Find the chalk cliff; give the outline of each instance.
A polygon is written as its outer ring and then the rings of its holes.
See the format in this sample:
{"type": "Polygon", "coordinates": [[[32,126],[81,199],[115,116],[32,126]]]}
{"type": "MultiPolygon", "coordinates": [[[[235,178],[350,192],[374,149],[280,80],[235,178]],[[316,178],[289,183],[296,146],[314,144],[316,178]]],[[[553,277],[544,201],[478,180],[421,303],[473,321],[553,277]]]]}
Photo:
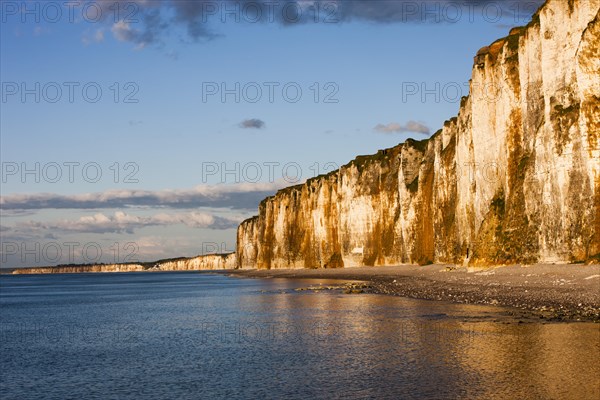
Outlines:
{"type": "Polygon", "coordinates": [[[411,140],[371,156],[361,156],[334,172],[283,190],[261,202],[258,216],[242,222],[237,231],[237,266],[241,268],[335,268],[356,266],[438,262],[483,264],[587,261],[600,254],[600,37],[600,0],[548,0],[537,12],[526,27],[512,29],[509,35],[480,50],[474,60],[469,97],[462,99],[458,116],[450,120],[428,140],[418,141],[411,140]]]}
{"type": "Polygon", "coordinates": [[[17,268],[12,271],[12,274],[45,274],[54,273],[58,274],[73,273],[85,273],[108,272],[135,272],[147,270],[142,264],[132,263],[130,264],[126,263],[124,264],[115,264],[71,265],[64,265],[44,267],[17,268]]]}
{"type": "Polygon", "coordinates": [[[159,261],[155,263],[154,268],[163,271],[174,271],[197,270],[218,270],[233,269],[237,266],[235,253],[230,253],[228,254],[213,254],[189,258],[185,258],[170,260],[159,261]]]}
{"type": "Polygon", "coordinates": [[[235,253],[227,254],[213,254],[188,258],[183,258],[160,260],[155,262],[145,263],[102,264],[86,265],[66,265],[46,267],[30,268],[18,268],[13,270],[11,274],[36,274],[59,273],[85,273],[108,272],[130,272],[153,271],[183,271],[206,270],[218,270],[233,269],[237,266],[235,253]]]}

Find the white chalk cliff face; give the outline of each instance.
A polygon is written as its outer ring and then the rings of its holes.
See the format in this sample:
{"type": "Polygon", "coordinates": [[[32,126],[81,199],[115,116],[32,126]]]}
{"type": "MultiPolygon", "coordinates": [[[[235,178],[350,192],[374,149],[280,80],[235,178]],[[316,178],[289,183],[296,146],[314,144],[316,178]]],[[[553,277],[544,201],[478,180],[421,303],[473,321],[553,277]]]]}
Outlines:
{"type": "Polygon", "coordinates": [[[234,269],[236,266],[236,258],[234,253],[228,254],[213,254],[188,258],[184,258],[173,260],[166,260],[155,263],[154,268],[161,271],[174,271],[197,270],[217,270],[234,269]]]}
{"type": "Polygon", "coordinates": [[[233,269],[237,266],[235,253],[228,254],[214,254],[194,257],[162,260],[151,263],[134,263],[112,264],[78,265],[67,265],[48,267],[26,268],[18,268],[12,271],[13,274],[84,273],[123,272],[166,271],[220,270],[233,269]]]}
{"type": "Polygon", "coordinates": [[[483,264],[587,261],[600,255],[600,0],[547,0],[526,27],[511,30],[510,35],[480,50],[475,58],[469,97],[462,100],[459,114],[428,140],[407,142],[373,155],[359,157],[337,171],[310,180],[305,184],[285,189],[261,202],[258,216],[243,222],[238,229],[237,266],[243,268],[333,268],[357,266],[439,262],[483,264]]]}

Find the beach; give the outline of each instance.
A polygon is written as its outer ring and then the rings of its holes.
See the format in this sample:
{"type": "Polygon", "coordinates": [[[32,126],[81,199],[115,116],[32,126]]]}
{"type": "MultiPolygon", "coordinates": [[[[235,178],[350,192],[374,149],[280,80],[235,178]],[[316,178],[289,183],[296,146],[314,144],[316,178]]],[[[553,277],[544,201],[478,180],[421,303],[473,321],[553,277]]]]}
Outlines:
{"type": "Polygon", "coordinates": [[[566,264],[546,264],[505,266],[494,268],[473,268],[435,264],[426,266],[411,265],[326,269],[236,270],[223,272],[229,275],[252,278],[316,278],[352,281],[364,281],[368,292],[393,295],[420,299],[444,301],[469,304],[483,304],[496,305],[514,308],[516,315],[528,320],[537,319],[552,321],[593,321],[600,322],[600,265],[566,264]]]}

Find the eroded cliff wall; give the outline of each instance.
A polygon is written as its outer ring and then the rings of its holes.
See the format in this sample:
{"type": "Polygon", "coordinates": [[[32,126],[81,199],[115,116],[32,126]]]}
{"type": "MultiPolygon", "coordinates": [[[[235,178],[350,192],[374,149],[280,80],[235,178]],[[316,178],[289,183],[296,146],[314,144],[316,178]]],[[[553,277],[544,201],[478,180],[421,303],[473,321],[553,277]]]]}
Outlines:
{"type": "Polygon", "coordinates": [[[412,140],[370,156],[359,157],[335,172],[309,180],[304,184],[282,190],[260,204],[259,215],[242,223],[237,232],[237,266],[243,268],[333,268],[368,265],[441,262],[460,263],[466,260],[474,264],[490,264],[586,261],[600,254],[600,153],[598,141],[600,133],[600,0],[550,0],[534,15],[527,27],[511,29],[510,35],[480,50],[474,60],[469,97],[462,100],[458,116],[446,122],[443,128],[427,140],[418,142],[412,140]]]}

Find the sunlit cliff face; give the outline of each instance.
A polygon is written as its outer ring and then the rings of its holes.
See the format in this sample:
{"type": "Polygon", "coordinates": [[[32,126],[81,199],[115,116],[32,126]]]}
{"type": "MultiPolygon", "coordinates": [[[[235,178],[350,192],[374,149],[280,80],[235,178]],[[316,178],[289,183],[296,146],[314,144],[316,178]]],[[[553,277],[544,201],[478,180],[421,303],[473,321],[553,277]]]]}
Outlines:
{"type": "Polygon", "coordinates": [[[443,128],[426,141],[410,141],[372,156],[358,158],[333,173],[310,180],[305,184],[286,189],[261,203],[258,217],[243,222],[238,229],[237,266],[244,268],[333,268],[370,265],[440,262],[482,264],[586,261],[600,255],[600,58],[600,0],[549,0],[526,27],[511,30],[510,35],[480,50],[475,58],[469,98],[463,98],[458,116],[446,122],[443,128]]]}

